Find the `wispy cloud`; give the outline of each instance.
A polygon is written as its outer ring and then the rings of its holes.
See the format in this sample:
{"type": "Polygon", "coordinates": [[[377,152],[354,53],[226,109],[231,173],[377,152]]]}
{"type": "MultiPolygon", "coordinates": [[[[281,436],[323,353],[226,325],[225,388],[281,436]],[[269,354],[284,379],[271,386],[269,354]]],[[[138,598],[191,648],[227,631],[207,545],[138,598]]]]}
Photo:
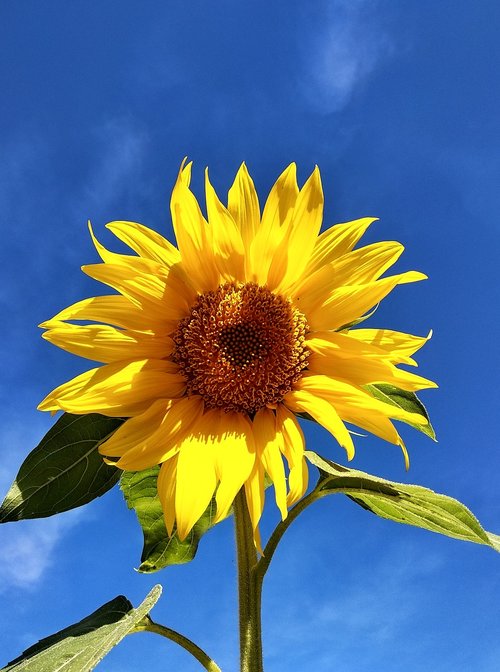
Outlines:
{"type": "MultiPolygon", "coordinates": [[[[307,597],[301,595],[291,605],[281,592],[271,594],[272,612],[281,614],[281,618],[268,624],[270,645],[267,649],[273,660],[280,661],[284,650],[293,650],[298,668],[301,660],[310,661],[316,670],[345,669],[341,666],[355,654],[360,665],[359,670],[374,669],[380,650],[397,649],[400,636],[410,619],[419,613],[425,603],[425,580],[439,570],[445,560],[441,557],[429,555],[423,559],[416,546],[404,543],[388,548],[387,553],[372,562],[369,573],[364,572],[362,576],[354,576],[354,570],[339,583],[333,574],[328,587],[315,597],[309,586],[307,597]],[[416,555],[420,558],[418,563],[413,562],[416,555]],[[334,638],[334,648],[328,645],[334,638]]],[[[282,660],[284,667],[277,665],[276,670],[288,669],[282,660]]]]}
{"type": "MultiPolygon", "coordinates": [[[[57,547],[65,534],[79,522],[84,514],[83,509],[78,509],[55,517],[4,524],[0,527],[1,540],[0,547],[0,593],[12,588],[33,589],[53,564],[57,547]]],[[[3,448],[0,466],[0,499],[3,499],[23,460],[31,449],[38,443],[46,430],[45,424],[42,419],[38,422],[11,422],[9,426],[0,433],[0,441],[3,448]]]]}
{"type": "Polygon", "coordinates": [[[321,18],[310,32],[304,43],[303,70],[301,80],[301,90],[312,106],[318,111],[325,113],[337,112],[347,105],[354,91],[364,83],[366,79],[381,62],[393,53],[393,45],[389,36],[376,19],[374,10],[380,3],[367,0],[332,0],[320,13],[321,18]]]}
{"type": "Polygon", "coordinates": [[[148,136],[145,130],[134,122],[126,118],[110,118],[96,128],[94,133],[95,141],[94,156],[97,157],[96,163],[82,185],[81,197],[76,199],[76,207],[88,209],[97,204],[101,208],[106,207],[112,201],[121,202],[125,190],[130,190],[133,183],[137,189],[137,175],[140,171],[148,140],[148,136]]]}
{"type": "Polygon", "coordinates": [[[53,565],[58,544],[67,531],[73,527],[81,518],[83,511],[76,510],[56,517],[6,525],[2,531],[2,543],[0,547],[0,575],[2,579],[0,586],[0,592],[13,588],[29,589],[35,587],[42,578],[47,570],[53,565]]]}

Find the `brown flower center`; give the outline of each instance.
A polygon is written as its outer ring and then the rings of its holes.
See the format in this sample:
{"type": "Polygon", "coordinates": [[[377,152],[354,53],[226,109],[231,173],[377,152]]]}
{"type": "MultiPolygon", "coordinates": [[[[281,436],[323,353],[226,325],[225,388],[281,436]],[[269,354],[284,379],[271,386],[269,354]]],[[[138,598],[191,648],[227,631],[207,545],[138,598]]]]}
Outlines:
{"type": "Polygon", "coordinates": [[[173,336],[175,347],[172,357],[179,365],[187,380],[187,394],[201,394],[207,407],[253,413],[263,407],[278,403],[300,377],[307,364],[309,353],[304,342],[308,326],[305,316],[287,300],[254,283],[241,284],[227,283],[215,290],[199,296],[188,317],[182,320],[173,336]]]}

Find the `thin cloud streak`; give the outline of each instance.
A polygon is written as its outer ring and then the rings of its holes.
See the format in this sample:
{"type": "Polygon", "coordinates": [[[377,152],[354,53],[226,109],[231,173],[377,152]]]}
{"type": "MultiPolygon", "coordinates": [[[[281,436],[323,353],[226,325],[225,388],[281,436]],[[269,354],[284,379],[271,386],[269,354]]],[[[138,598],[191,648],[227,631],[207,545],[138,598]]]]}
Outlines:
{"type": "MultiPolygon", "coordinates": [[[[82,508],[54,517],[42,519],[22,521],[1,525],[0,561],[0,594],[13,588],[34,589],[39,583],[53,564],[57,548],[65,536],[86,514],[82,508]]],[[[46,431],[46,424],[41,418],[39,422],[26,423],[19,419],[10,423],[0,434],[0,442],[3,447],[2,460],[0,464],[0,499],[3,500],[25,457],[38,443],[46,431]]]]}
{"type": "Polygon", "coordinates": [[[36,587],[50,568],[54,565],[57,548],[65,534],[81,520],[84,511],[77,510],[55,517],[41,520],[25,521],[11,525],[2,531],[2,543],[0,547],[0,572],[2,579],[0,586],[0,593],[12,588],[31,589],[36,587]]]}
{"type": "Polygon", "coordinates": [[[334,0],[320,13],[323,23],[315,26],[305,44],[304,67],[300,83],[302,93],[316,111],[326,114],[339,111],[347,105],[355,92],[382,61],[392,55],[394,48],[389,36],[373,20],[373,4],[365,0],[334,0]],[[324,21],[326,13],[328,19],[324,21]]]}
{"type": "Polygon", "coordinates": [[[401,634],[405,629],[409,620],[417,617],[425,603],[426,588],[432,576],[439,572],[446,559],[436,555],[423,556],[415,544],[402,543],[393,546],[382,556],[373,562],[369,574],[358,577],[361,581],[355,581],[353,575],[346,577],[344,582],[331,582],[336,586],[321,592],[321,596],[316,599],[308,597],[290,606],[284,606],[283,594],[271,596],[271,613],[281,612],[279,623],[272,621],[266,625],[266,652],[277,671],[288,669],[287,661],[282,658],[283,651],[291,651],[299,667],[301,661],[313,665],[315,670],[345,669],[341,666],[355,654],[362,670],[372,669],[378,665],[380,655],[389,647],[396,652],[401,634]],[[333,632],[335,640],[333,649],[324,645],[332,639],[333,632]],[[359,648],[360,638],[364,643],[362,660],[359,648]],[[421,558],[417,564],[414,560],[415,556],[421,558]]]}

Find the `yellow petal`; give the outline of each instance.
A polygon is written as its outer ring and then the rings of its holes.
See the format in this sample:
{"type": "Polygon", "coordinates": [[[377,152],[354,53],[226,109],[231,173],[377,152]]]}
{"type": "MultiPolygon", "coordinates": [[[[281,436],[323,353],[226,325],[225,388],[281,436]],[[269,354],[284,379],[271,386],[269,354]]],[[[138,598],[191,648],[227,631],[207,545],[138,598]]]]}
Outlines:
{"type": "Polygon", "coordinates": [[[322,266],[330,263],[345,254],[351,251],[370,225],[378,219],[376,218],[364,218],[341,224],[334,225],[325,231],[318,237],[316,242],[304,275],[307,276],[313,273],[322,266]]]}
{"type": "Polygon", "coordinates": [[[268,275],[268,286],[272,289],[279,289],[284,290],[297,280],[302,274],[307,264],[316,242],[322,223],[324,201],[319,171],[316,167],[298,195],[289,227],[283,239],[275,252],[268,275]]]}
{"type": "Polygon", "coordinates": [[[219,411],[212,410],[203,415],[181,442],[179,447],[177,469],[177,481],[175,497],[175,508],[178,534],[181,541],[184,540],[206,509],[214,493],[217,483],[215,467],[215,445],[217,441],[217,427],[219,423],[219,411]]]}
{"type": "Polygon", "coordinates": [[[69,352],[99,362],[108,363],[119,360],[140,359],[161,359],[167,357],[172,351],[174,345],[168,336],[155,337],[151,335],[142,334],[120,330],[110,326],[102,325],[93,325],[83,326],[60,323],[60,325],[45,332],[42,337],[46,340],[69,352]]]}
{"type": "Polygon", "coordinates": [[[303,458],[301,463],[291,468],[289,474],[289,492],[287,498],[287,503],[288,507],[291,507],[303,497],[307,489],[309,476],[308,467],[305,458],[303,458]]]}
{"type": "Polygon", "coordinates": [[[239,229],[245,250],[249,251],[251,244],[260,225],[260,210],[258,197],[252,180],[249,174],[245,163],[242,163],[237,173],[234,181],[228,193],[228,209],[239,229]]]}
{"type": "Polygon", "coordinates": [[[59,312],[52,318],[40,324],[42,328],[60,327],[62,322],[68,320],[76,320],[95,321],[143,332],[154,330],[167,333],[175,322],[165,320],[161,315],[146,312],[122,295],[111,295],[88,298],[75,303],[59,312]]]}
{"type": "Polygon", "coordinates": [[[212,252],[210,233],[208,225],[202,214],[197,201],[189,188],[190,164],[184,170],[182,167],[172,193],[171,202],[171,211],[174,230],[179,250],[181,254],[183,268],[196,290],[203,292],[215,289],[219,283],[219,274],[216,267],[212,252]]]}
{"type": "Polygon", "coordinates": [[[260,457],[262,463],[265,470],[274,484],[276,503],[281,513],[283,521],[288,513],[286,502],[286,480],[283,462],[281,455],[283,438],[281,434],[277,433],[276,426],[276,418],[274,412],[269,409],[265,408],[258,411],[254,417],[253,426],[253,430],[256,448],[260,457]]]}
{"type": "Polygon", "coordinates": [[[244,280],[244,270],[245,266],[244,249],[241,234],[232,216],[220,201],[209,179],[207,168],[205,174],[205,184],[207,212],[212,235],[212,248],[215,261],[223,278],[227,281],[244,280]]]}
{"type": "Polygon", "coordinates": [[[291,468],[301,463],[303,459],[305,447],[305,439],[301,428],[295,415],[286,408],[285,404],[278,404],[276,412],[277,431],[282,434],[284,441],[284,454],[290,467],[291,468]]]}
{"type": "Polygon", "coordinates": [[[414,282],[426,279],[426,275],[413,271],[389,277],[366,285],[345,286],[334,290],[326,301],[306,314],[311,331],[330,330],[338,329],[364,315],[367,311],[378,303],[398,285],[408,282],[414,282]]]}
{"type": "MultiPolygon", "coordinates": [[[[113,450],[122,450],[122,457],[115,465],[124,470],[139,471],[168,460],[178,452],[180,444],[192,427],[196,423],[203,413],[203,400],[198,396],[192,396],[173,401],[163,412],[163,416],[157,419],[153,417],[150,426],[146,426],[146,420],[144,420],[142,437],[131,448],[132,437],[127,436],[126,446],[128,450],[123,451],[123,438],[118,436],[114,445],[118,446],[113,450]]],[[[140,429],[139,422],[133,428],[134,436],[138,436],[140,429]]],[[[107,445],[103,445],[101,452],[108,450],[107,445]]],[[[124,425],[129,424],[139,418],[133,418],[124,425]]]]}
{"type": "Polygon", "coordinates": [[[430,331],[427,337],[420,337],[396,331],[380,329],[353,329],[349,331],[349,336],[362,342],[373,346],[388,353],[389,360],[395,363],[403,363],[416,365],[416,362],[410,357],[416,352],[432,337],[432,331],[430,331]]]}
{"type": "Polygon", "coordinates": [[[38,406],[39,410],[57,411],[62,410],[76,414],[99,413],[112,417],[130,417],[143,413],[157,398],[171,398],[180,397],[185,389],[185,378],[177,372],[178,367],[171,362],[155,360],[141,360],[129,362],[119,362],[92,369],[74,378],[52,391],[38,406]]]}
{"type": "Polygon", "coordinates": [[[170,537],[172,535],[175,521],[175,500],[177,473],[177,468],[178,456],[176,455],[161,465],[157,483],[157,490],[162,506],[166,528],[170,537]]]}
{"type": "Polygon", "coordinates": [[[168,267],[180,262],[181,258],[179,251],[165,238],[156,232],[136,222],[122,221],[112,221],[105,226],[118,238],[141,256],[157,262],[168,267]]]}
{"type": "Polygon", "coordinates": [[[362,386],[373,383],[387,383],[409,391],[416,391],[421,389],[438,387],[434,382],[404,370],[396,368],[389,358],[385,357],[385,351],[353,339],[349,335],[332,332],[318,332],[313,334],[307,340],[307,346],[312,352],[308,360],[308,369],[313,373],[323,374],[336,378],[345,380],[354,385],[362,386]]]}
{"type": "Polygon", "coordinates": [[[263,285],[267,282],[269,268],[276,249],[286,232],[290,223],[299,191],[296,178],[296,166],[293,162],[280,176],[271,191],[265,205],[260,226],[251,245],[251,266],[256,276],[250,279],[263,285]]]}
{"type": "Polygon", "coordinates": [[[382,413],[387,417],[424,425],[428,423],[427,419],[418,413],[409,412],[397,407],[374,398],[367,391],[343,381],[325,375],[313,374],[305,374],[299,383],[301,391],[306,391],[326,399],[334,405],[341,418],[347,417],[353,412],[369,413],[373,411],[382,413]]]}
{"type": "Polygon", "coordinates": [[[365,285],[378,279],[389,267],[395,263],[403,251],[403,246],[395,242],[382,242],[364,247],[344,255],[336,261],[321,267],[312,274],[304,276],[300,281],[290,288],[289,293],[304,312],[310,312],[320,304],[324,303],[336,288],[348,285],[365,285]]]}
{"type": "Polygon", "coordinates": [[[264,478],[264,470],[260,460],[256,460],[254,467],[249,477],[245,483],[245,492],[248,510],[252,525],[254,541],[256,548],[261,555],[263,554],[260,534],[258,525],[263,511],[265,499],[264,478]]]}
{"type": "Polygon", "coordinates": [[[241,413],[230,412],[220,416],[219,438],[215,450],[215,466],[217,478],[220,482],[216,494],[217,512],[214,520],[214,524],[226,517],[237,494],[249,477],[255,463],[255,449],[251,425],[247,418],[241,413]]]}
{"type": "MultiPolygon", "coordinates": [[[[151,435],[153,435],[164,420],[166,414],[173,404],[173,400],[167,399],[158,399],[152,403],[146,411],[134,417],[127,420],[105,441],[99,445],[99,452],[103,455],[110,457],[121,457],[138,445],[148,442],[151,435]]],[[[153,462],[150,466],[157,463],[153,462]]]]}
{"type": "Polygon", "coordinates": [[[353,458],[355,450],[351,437],[340,417],[336,409],[329,400],[328,400],[319,395],[320,390],[314,387],[314,392],[301,388],[290,392],[284,398],[284,403],[293,411],[307,413],[330,432],[339,443],[346,451],[349,461],[353,458]]]}
{"type": "MultiPolygon", "coordinates": [[[[179,320],[186,316],[188,311],[187,306],[189,302],[184,291],[175,291],[178,287],[174,270],[166,277],[161,277],[153,274],[136,271],[132,272],[127,266],[118,264],[96,264],[81,267],[83,271],[92,278],[112,287],[125,296],[139,308],[152,313],[161,312],[166,320],[179,320]]],[[[182,290],[187,291],[188,287],[182,286],[182,290]]]]}
{"type": "Polygon", "coordinates": [[[276,411],[277,425],[277,431],[282,434],[284,441],[284,454],[286,458],[290,469],[288,481],[289,485],[289,490],[287,498],[287,506],[290,507],[300,499],[306,491],[308,483],[308,470],[304,459],[305,441],[303,433],[297,419],[293,413],[287,409],[284,404],[278,404],[276,411]]]}

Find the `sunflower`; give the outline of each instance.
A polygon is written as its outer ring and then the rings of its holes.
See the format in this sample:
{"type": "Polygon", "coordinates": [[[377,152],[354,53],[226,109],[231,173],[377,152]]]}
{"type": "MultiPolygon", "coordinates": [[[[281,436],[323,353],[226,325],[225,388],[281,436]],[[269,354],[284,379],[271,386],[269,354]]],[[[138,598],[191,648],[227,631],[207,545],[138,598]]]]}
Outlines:
{"type": "Polygon", "coordinates": [[[274,486],[276,503],[284,520],[290,507],[303,496],[308,486],[304,436],[297,416],[309,416],[328,430],[352,459],[355,446],[345,421],[407,450],[391,420],[423,425],[427,419],[375,398],[373,384],[388,384],[413,392],[436,384],[396,365],[416,365],[412,356],[428,339],[390,330],[355,328],[364,316],[398,285],[425,279],[423,274],[412,271],[381,278],[404,251],[398,242],[382,242],[354,248],[374,219],[366,218],[333,226],[320,234],[324,198],[317,166],[299,191],[293,163],[277,179],[261,211],[254,185],[245,165],[241,165],[224,206],[205,173],[207,219],[190,189],[191,163],[182,166],[171,196],[171,211],[177,246],[142,224],[114,220],[106,226],[136,254],[115,254],[101,245],[89,229],[102,263],[84,266],[81,270],[119,293],[81,300],[42,324],[45,339],[66,350],[103,364],[76,377],[52,391],[39,406],[40,410],[78,414],[98,413],[127,419],[99,449],[108,462],[123,470],[142,470],[159,464],[158,490],[169,535],[175,527],[182,541],[216,495],[216,522],[227,516],[236,495],[244,487],[256,545],[260,548],[258,524],[264,507],[264,481],[266,474],[274,486]]]}

